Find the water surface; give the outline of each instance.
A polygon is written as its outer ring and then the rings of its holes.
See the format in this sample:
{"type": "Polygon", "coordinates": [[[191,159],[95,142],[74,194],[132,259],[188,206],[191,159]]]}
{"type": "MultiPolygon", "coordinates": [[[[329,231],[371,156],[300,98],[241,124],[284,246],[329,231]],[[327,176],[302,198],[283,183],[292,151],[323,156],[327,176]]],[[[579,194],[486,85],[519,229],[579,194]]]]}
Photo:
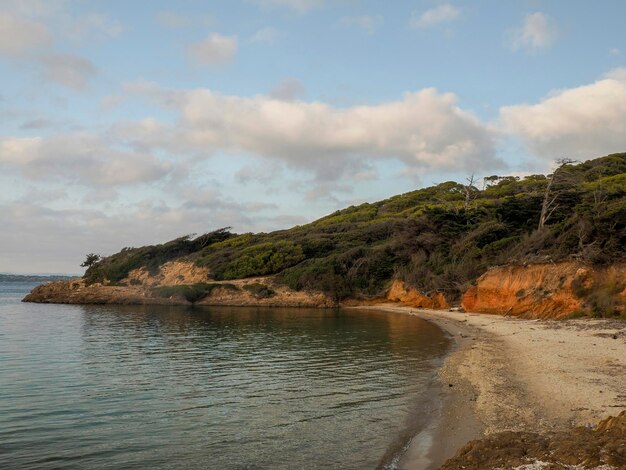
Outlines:
{"type": "Polygon", "coordinates": [[[414,317],[398,314],[345,310],[88,306],[29,304],[18,302],[33,285],[23,283],[0,283],[0,468],[100,468],[331,469],[374,469],[427,420],[431,403],[428,394],[438,362],[447,349],[448,341],[437,327],[414,317]]]}

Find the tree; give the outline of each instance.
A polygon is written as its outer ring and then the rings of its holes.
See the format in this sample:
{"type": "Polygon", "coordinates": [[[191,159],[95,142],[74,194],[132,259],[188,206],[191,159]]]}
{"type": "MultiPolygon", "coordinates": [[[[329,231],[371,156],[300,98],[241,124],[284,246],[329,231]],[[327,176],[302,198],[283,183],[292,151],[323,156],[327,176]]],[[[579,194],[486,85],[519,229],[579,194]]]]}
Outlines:
{"type": "Polygon", "coordinates": [[[101,260],[101,256],[94,253],[88,253],[85,260],[80,266],[83,267],[90,267],[95,264],[101,260]]]}
{"type": "Polygon", "coordinates": [[[478,180],[472,172],[470,177],[466,178],[467,184],[463,186],[463,191],[465,196],[464,207],[465,211],[468,211],[470,206],[471,201],[476,197],[478,191],[475,185],[478,180]]]}
{"type": "Polygon", "coordinates": [[[548,177],[548,183],[545,190],[538,227],[538,231],[544,228],[547,222],[554,212],[559,206],[557,201],[563,190],[554,190],[553,186],[558,182],[564,181],[566,173],[564,170],[565,166],[575,163],[577,161],[567,158],[560,158],[555,161],[558,165],[554,172],[548,177]]]}
{"type": "Polygon", "coordinates": [[[197,243],[200,248],[203,248],[209,245],[214,243],[223,241],[233,236],[230,230],[233,228],[229,226],[228,227],[224,227],[202,235],[196,238],[193,242],[197,243]]]}

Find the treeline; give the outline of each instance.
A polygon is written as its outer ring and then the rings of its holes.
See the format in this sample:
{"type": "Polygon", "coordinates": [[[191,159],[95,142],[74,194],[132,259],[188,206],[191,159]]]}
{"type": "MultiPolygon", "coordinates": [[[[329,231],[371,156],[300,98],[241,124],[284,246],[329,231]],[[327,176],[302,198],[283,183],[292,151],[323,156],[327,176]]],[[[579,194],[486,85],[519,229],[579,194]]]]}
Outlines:
{"type": "Polygon", "coordinates": [[[478,181],[472,177],[466,183],[447,182],[380,201],[347,208],[309,224],[271,233],[237,235],[224,228],[198,237],[182,237],[162,245],[125,249],[92,265],[84,275],[88,282],[121,280],[134,268],[145,267],[155,272],[162,263],[183,258],[209,268],[217,281],[262,275],[277,275],[277,280],[295,289],[321,290],[337,299],[353,296],[377,296],[388,286],[391,279],[398,278],[425,292],[441,291],[454,300],[490,266],[511,263],[560,261],[574,259],[593,264],[605,264],[626,258],[626,152],[580,163],[562,161],[552,175],[533,175],[522,178],[507,176],[490,176],[478,181]]]}

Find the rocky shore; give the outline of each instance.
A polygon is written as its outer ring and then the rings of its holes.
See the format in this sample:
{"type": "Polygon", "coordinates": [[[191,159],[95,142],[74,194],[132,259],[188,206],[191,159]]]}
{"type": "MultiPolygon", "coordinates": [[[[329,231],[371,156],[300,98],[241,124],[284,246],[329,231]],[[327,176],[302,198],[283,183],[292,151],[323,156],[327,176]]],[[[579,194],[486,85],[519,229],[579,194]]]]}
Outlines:
{"type": "MultiPolygon", "coordinates": [[[[394,281],[383,297],[368,299],[344,299],[340,302],[321,292],[303,290],[295,291],[277,282],[272,276],[223,281],[215,281],[208,270],[185,261],[166,262],[155,274],[143,268],[131,271],[127,277],[118,282],[93,283],[88,286],[82,278],[45,284],[34,289],[24,300],[28,302],[94,304],[171,304],[188,305],[192,303],[201,305],[321,307],[368,305],[392,301],[408,307],[448,310],[454,301],[440,292],[422,292],[398,280],[394,281]],[[194,298],[184,295],[184,286],[195,286],[203,288],[205,293],[194,298]]],[[[494,267],[482,275],[463,295],[460,306],[467,311],[528,318],[557,319],[573,316],[589,316],[608,313],[626,318],[626,265],[622,264],[605,267],[591,267],[577,262],[566,262],[494,267]]]]}
{"type": "Polygon", "coordinates": [[[200,268],[189,262],[171,262],[162,265],[157,273],[151,273],[144,269],[136,269],[120,282],[95,283],[89,285],[81,278],[44,284],[37,287],[22,300],[26,302],[49,303],[84,304],[191,305],[258,306],[275,307],[299,307],[326,308],[336,306],[336,302],[319,292],[295,291],[275,283],[271,277],[260,277],[221,282],[213,280],[207,268],[200,268]],[[197,295],[190,295],[192,291],[197,291],[197,295]]]}

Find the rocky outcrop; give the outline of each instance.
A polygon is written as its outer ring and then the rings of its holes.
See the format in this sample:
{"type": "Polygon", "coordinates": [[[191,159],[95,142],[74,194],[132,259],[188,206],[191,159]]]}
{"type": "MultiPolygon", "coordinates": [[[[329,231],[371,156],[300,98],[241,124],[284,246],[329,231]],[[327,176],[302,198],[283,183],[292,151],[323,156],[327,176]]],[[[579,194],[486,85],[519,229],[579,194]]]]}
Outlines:
{"type": "Polygon", "coordinates": [[[622,469],[626,467],[626,410],[616,417],[610,417],[600,422],[595,428],[585,427],[578,427],[550,435],[542,435],[531,432],[503,432],[478,440],[472,441],[461,448],[455,457],[447,461],[441,468],[445,470],[459,469],[516,468],[544,468],[548,469],[581,468],[593,468],[622,469]]]}
{"type": "MultiPolygon", "coordinates": [[[[126,286],[94,284],[87,286],[81,278],[70,281],[60,281],[42,285],[37,287],[22,300],[26,302],[74,304],[99,304],[192,305],[183,295],[173,294],[165,297],[149,286],[126,286]]],[[[247,290],[244,286],[262,281],[271,284],[271,279],[260,279],[231,281],[227,283],[212,282],[212,288],[207,296],[193,303],[199,305],[250,306],[285,307],[336,307],[336,302],[321,293],[298,291],[293,291],[283,286],[272,286],[272,295],[262,298],[247,290]]],[[[181,287],[185,284],[176,284],[181,287]]]]}
{"type": "Polygon", "coordinates": [[[174,305],[192,305],[182,291],[162,289],[180,286],[191,286],[200,284],[207,286],[208,295],[192,303],[199,305],[251,306],[286,307],[335,307],[337,302],[320,292],[294,291],[284,286],[275,284],[271,277],[254,278],[222,282],[212,281],[210,274],[205,268],[199,268],[189,262],[171,262],[162,265],[158,273],[151,274],[144,269],[132,270],[128,277],[117,283],[98,283],[86,285],[83,279],[78,278],[67,281],[52,282],[37,287],[23,299],[25,302],[79,304],[151,304],[174,305]],[[263,288],[264,295],[259,295],[259,287],[263,288]]]}
{"type": "MultiPolygon", "coordinates": [[[[575,314],[626,315],[626,264],[602,268],[594,268],[575,262],[502,266],[490,269],[477,280],[475,285],[466,291],[462,299],[462,306],[466,311],[533,318],[564,318],[575,314]]],[[[82,304],[191,304],[184,296],[175,294],[164,296],[158,289],[165,287],[211,284],[210,293],[194,303],[209,305],[233,305],[336,307],[338,302],[319,292],[295,291],[275,283],[271,277],[245,279],[222,282],[213,281],[210,271],[187,261],[177,261],[163,264],[157,273],[151,273],[144,268],[133,270],[121,282],[86,285],[82,279],[54,282],[37,287],[23,300],[33,302],[82,304]],[[256,285],[267,285],[272,294],[260,296],[249,286],[256,285]]],[[[396,279],[383,298],[371,300],[355,299],[344,301],[345,305],[372,305],[382,302],[396,302],[415,308],[446,309],[450,306],[441,292],[423,293],[396,279]]]]}
{"type": "Polygon", "coordinates": [[[492,268],[478,279],[475,286],[468,289],[462,300],[462,307],[467,311],[534,318],[562,318],[577,314],[619,314],[624,312],[626,297],[626,265],[618,265],[605,268],[595,268],[572,262],[541,264],[521,266],[505,266],[492,268]]]}
{"type": "Polygon", "coordinates": [[[386,300],[394,302],[399,302],[407,306],[418,308],[439,309],[447,309],[449,306],[443,294],[439,292],[435,292],[431,294],[424,294],[413,288],[409,287],[403,282],[399,280],[395,280],[386,295],[386,300]]]}
{"type": "MultiPolygon", "coordinates": [[[[24,302],[47,303],[76,304],[140,304],[145,303],[145,293],[142,289],[137,287],[109,286],[98,284],[86,286],[83,279],[78,278],[67,281],[58,281],[40,285],[33,289],[23,300],[24,302]]],[[[168,303],[163,299],[158,299],[161,301],[153,303],[168,303]]]]}

